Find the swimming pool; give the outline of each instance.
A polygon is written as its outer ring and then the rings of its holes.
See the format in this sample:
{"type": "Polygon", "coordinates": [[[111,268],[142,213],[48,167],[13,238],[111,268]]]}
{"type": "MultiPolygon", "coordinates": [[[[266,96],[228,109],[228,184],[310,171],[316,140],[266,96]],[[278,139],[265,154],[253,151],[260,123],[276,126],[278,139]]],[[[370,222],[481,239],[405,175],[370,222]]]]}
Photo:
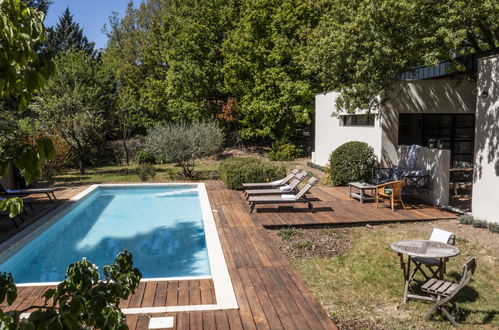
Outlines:
{"type": "Polygon", "coordinates": [[[112,263],[118,252],[126,248],[134,255],[134,265],[140,269],[145,279],[208,277],[212,275],[205,231],[206,220],[202,210],[202,204],[209,201],[200,198],[200,184],[171,184],[169,185],[100,185],[94,186],[68,210],[54,219],[52,223],[24,243],[16,247],[10,256],[1,258],[0,271],[12,272],[16,283],[45,283],[62,281],[68,265],[84,257],[97,265],[101,269],[103,265],[112,263]]]}

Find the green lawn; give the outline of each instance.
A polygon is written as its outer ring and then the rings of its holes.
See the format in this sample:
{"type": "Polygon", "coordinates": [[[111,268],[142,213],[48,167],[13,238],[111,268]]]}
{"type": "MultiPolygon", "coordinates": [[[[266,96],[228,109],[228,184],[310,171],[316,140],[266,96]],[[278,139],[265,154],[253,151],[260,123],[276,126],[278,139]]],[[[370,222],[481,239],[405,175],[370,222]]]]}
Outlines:
{"type": "MultiPolygon", "coordinates": [[[[137,164],[128,166],[110,166],[92,167],[87,169],[85,175],[80,175],[78,169],[72,169],[61,175],[55,177],[54,181],[58,182],[75,183],[110,183],[133,182],[140,182],[139,178],[136,173],[137,164]]],[[[201,159],[196,162],[194,173],[194,178],[187,179],[182,176],[181,168],[173,164],[167,164],[153,165],[156,169],[156,176],[154,180],[156,182],[193,180],[208,180],[218,177],[218,171],[219,161],[212,159],[201,159]]],[[[298,160],[287,162],[274,162],[277,164],[283,164],[289,169],[298,166],[305,167],[306,160],[298,160]]]]}
{"type": "Polygon", "coordinates": [[[467,318],[459,320],[465,328],[499,328],[499,283],[498,279],[499,265],[499,235],[469,226],[459,224],[454,220],[429,223],[398,224],[383,226],[377,226],[372,229],[364,227],[347,229],[352,240],[352,248],[339,256],[331,257],[291,258],[292,263],[329,313],[345,328],[351,328],[355,324],[362,324],[361,328],[372,326],[391,329],[410,328],[426,329],[431,328],[451,328],[450,323],[439,316],[433,317],[429,322],[422,319],[431,304],[420,301],[410,300],[406,305],[402,304],[403,280],[398,258],[395,252],[391,250],[390,244],[395,241],[405,239],[426,239],[434,226],[456,232],[457,244],[461,251],[460,255],[451,259],[448,265],[447,279],[458,281],[463,263],[472,256],[476,256],[478,260],[477,270],[471,282],[458,297],[458,303],[465,313],[467,318]]]}
{"type": "MultiPolygon", "coordinates": [[[[138,182],[139,178],[136,173],[137,164],[128,166],[107,166],[88,168],[84,175],[80,175],[78,170],[74,169],[68,171],[64,174],[56,177],[55,181],[60,182],[83,183],[108,183],[131,182],[138,182]]],[[[171,164],[153,165],[156,169],[156,176],[154,181],[158,182],[186,180],[182,176],[181,168],[171,164]]],[[[200,161],[195,168],[195,179],[209,179],[216,175],[218,167],[218,162],[209,160],[205,161],[200,161]]]]}

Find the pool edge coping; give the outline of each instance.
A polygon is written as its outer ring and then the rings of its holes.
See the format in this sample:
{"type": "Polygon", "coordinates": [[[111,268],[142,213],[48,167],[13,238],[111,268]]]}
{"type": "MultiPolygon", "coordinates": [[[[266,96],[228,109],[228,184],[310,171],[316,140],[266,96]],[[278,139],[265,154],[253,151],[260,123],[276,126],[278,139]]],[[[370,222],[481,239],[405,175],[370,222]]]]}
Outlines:
{"type": "MultiPolygon", "coordinates": [[[[156,281],[171,281],[179,278],[195,280],[202,278],[211,278],[214,286],[216,304],[202,305],[174,306],[127,308],[121,310],[126,314],[163,313],[167,311],[190,311],[235,309],[239,308],[237,300],[221,243],[205,183],[201,182],[177,182],[173,183],[137,183],[115,184],[93,184],[77,194],[64,203],[49,212],[27,228],[0,244],[0,263],[2,263],[19,250],[18,245],[25,245],[27,240],[42,232],[74,208],[77,202],[87,197],[92,192],[100,187],[141,186],[195,185],[198,187],[200,206],[205,234],[205,238],[211,272],[211,276],[200,276],[169,278],[163,278],[141,279],[141,282],[156,281]]],[[[38,283],[22,283],[16,284],[17,287],[40,286],[53,286],[62,282],[40,282],[38,283]]]]}

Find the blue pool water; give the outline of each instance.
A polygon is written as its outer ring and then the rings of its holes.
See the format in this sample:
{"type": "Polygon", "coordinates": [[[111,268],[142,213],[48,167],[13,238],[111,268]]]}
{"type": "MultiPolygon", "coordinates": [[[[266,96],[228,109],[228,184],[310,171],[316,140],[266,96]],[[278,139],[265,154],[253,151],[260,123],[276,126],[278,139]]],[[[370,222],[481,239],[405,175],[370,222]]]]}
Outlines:
{"type": "Polygon", "coordinates": [[[78,203],[72,210],[31,241],[0,265],[0,271],[13,273],[16,283],[47,282],[55,282],[63,280],[68,265],[84,257],[99,267],[112,263],[117,253],[126,248],[133,254],[135,266],[141,270],[144,278],[153,278],[187,276],[205,276],[211,274],[206,246],[200,202],[196,185],[177,185],[173,186],[150,186],[100,187],[78,203]]]}

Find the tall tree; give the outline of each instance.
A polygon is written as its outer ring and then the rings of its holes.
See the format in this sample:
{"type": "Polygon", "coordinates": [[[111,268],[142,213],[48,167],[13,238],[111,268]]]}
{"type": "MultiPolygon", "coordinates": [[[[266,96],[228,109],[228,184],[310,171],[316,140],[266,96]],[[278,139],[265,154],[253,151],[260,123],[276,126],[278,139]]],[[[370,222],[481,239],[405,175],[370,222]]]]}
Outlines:
{"type": "Polygon", "coordinates": [[[248,138],[256,137],[274,140],[288,140],[296,136],[297,129],[302,125],[310,125],[315,89],[314,77],[307,72],[299,60],[309,29],[316,25],[320,11],[316,9],[314,1],[284,0],[256,0],[243,2],[239,21],[225,42],[223,50],[224,60],[225,85],[230,96],[237,98],[242,116],[242,136],[248,138]]]}
{"type": "Polygon", "coordinates": [[[48,29],[47,37],[47,41],[45,45],[44,51],[48,56],[53,57],[62,52],[75,48],[83,51],[93,58],[98,58],[98,53],[94,48],[96,43],[92,42],[89,42],[87,38],[84,34],[78,23],[74,21],[73,16],[67,7],[66,9],[60,18],[56,26],[48,29]]]}
{"type": "Polygon", "coordinates": [[[115,90],[114,80],[110,71],[100,63],[81,50],[73,49],[66,52],[61,53],[55,58],[56,71],[38,97],[33,107],[40,116],[41,124],[47,125],[47,130],[57,132],[73,149],[78,159],[79,168],[81,175],[85,173],[86,162],[89,155],[94,149],[95,145],[102,137],[105,129],[109,111],[113,106],[115,90]]]}
{"type": "Polygon", "coordinates": [[[325,0],[323,3],[326,8],[321,18],[321,22],[311,34],[307,51],[302,58],[307,68],[319,77],[323,90],[340,90],[342,94],[338,101],[340,107],[352,111],[377,107],[380,99],[383,100],[402,73],[421,65],[433,65],[443,60],[454,61],[454,69],[466,72],[466,68],[457,60],[459,56],[473,54],[480,56],[486,54],[499,53],[499,2],[492,0],[457,1],[453,0],[382,0],[378,1],[360,0],[341,0],[333,1],[325,0]]]}
{"type": "Polygon", "coordinates": [[[232,27],[237,13],[238,1],[214,0],[195,0],[177,1],[149,0],[144,2],[136,9],[130,4],[124,18],[120,20],[115,16],[110,19],[109,43],[104,55],[104,61],[112,67],[121,83],[139,92],[144,112],[155,120],[176,121],[193,121],[208,118],[214,118],[221,108],[226,99],[223,83],[223,65],[222,44],[232,27]]]}

